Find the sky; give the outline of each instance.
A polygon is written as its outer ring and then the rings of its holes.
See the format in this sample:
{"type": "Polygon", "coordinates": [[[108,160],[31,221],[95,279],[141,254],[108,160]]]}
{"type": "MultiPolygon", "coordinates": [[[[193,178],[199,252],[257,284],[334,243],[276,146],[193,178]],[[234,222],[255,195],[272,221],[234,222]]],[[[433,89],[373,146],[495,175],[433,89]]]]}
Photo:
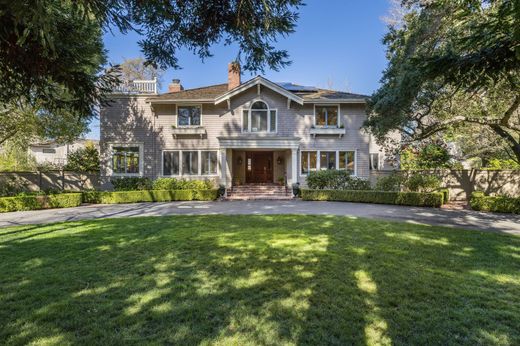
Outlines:
{"type": "MultiPolygon", "coordinates": [[[[382,72],[386,66],[385,51],[382,39],[387,27],[380,18],[388,13],[389,4],[388,0],[305,0],[306,5],[300,9],[300,17],[294,33],[285,38],[279,38],[276,48],[288,50],[292,64],[279,71],[265,70],[263,76],[275,82],[292,82],[297,84],[314,86],[369,95],[377,89],[382,72]]],[[[220,44],[212,47],[213,56],[203,61],[189,51],[179,51],[178,58],[182,69],[178,70],[168,69],[163,76],[161,92],[165,92],[170,81],[175,78],[180,80],[185,89],[227,82],[227,64],[236,57],[237,47],[220,44]]],[[[122,34],[116,32],[104,34],[104,41],[108,54],[108,60],[113,63],[120,63],[126,58],[142,57],[138,44],[139,36],[135,33],[122,34]]],[[[91,130],[87,137],[99,139],[99,122],[96,118],[91,125],[91,130]]],[[[242,80],[245,81],[255,76],[247,72],[242,75],[242,80]]]]}

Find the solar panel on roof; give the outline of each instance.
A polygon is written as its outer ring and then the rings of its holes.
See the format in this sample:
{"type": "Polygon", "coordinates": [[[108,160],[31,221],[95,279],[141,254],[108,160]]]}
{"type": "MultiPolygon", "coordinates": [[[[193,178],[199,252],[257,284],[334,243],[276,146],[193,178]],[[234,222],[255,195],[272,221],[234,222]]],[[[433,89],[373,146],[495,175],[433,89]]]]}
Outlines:
{"type": "Polygon", "coordinates": [[[292,91],[304,91],[315,92],[319,90],[315,87],[311,86],[306,86],[294,84],[290,82],[277,82],[276,84],[287,90],[292,91]]]}

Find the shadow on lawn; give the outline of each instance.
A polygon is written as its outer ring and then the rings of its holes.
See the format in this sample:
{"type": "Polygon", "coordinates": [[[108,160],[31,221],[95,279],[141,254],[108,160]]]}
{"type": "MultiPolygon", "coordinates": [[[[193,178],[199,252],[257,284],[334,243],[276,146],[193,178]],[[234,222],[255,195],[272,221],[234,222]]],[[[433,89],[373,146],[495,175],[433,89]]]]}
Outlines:
{"type": "Polygon", "coordinates": [[[104,344],[153,342],[167,344],[231,343],[244,344],[431,344],[520,343],[520,334],[515,328],[520,322],[520,238],[475,232],[429,231],[428,227],[330,217],[282,216],[181,216],[162,218],[119,219],[58,224],[0,236],[0,322],[4,327],[0,332],[0,339],[13,344],[23,344],[31,342],[104,344]]]}

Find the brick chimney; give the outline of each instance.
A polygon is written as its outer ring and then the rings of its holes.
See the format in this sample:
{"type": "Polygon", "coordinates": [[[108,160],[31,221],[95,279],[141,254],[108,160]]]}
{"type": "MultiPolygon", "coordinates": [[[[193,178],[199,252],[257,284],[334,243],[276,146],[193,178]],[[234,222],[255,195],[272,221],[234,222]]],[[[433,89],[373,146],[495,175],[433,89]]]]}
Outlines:
{"type": "Polygon", "coordinates": [[[228,90],[229,90],[233,89],[241,84],[240,71],[240,65],[236,62],[232,62],[228,64],[228,90]]]}
{"type": "Polygon", "coordinates": [[[180,79],[173,79],[171,83],[168,86],[168,92],[173,93],[178,92],[184,90],[183,86],[180,83],[180,79]]]}

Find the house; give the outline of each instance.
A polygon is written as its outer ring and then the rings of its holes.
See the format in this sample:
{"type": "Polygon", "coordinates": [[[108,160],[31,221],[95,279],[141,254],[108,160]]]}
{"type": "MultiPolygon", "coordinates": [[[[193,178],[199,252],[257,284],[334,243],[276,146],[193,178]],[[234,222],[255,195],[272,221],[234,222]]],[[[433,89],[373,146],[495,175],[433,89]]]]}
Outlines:
{"type": "Polygon", "coordinates": [[[59,167],[63,167],[67,162],[67,157],[69,153],[85,147],[89,143],[93,143],[95,147],[99,149],[99,141],[91,139],[79,139],[69,144],[62,144],[52,140],[48,140],[36,142],[29,145],[28,151],[35,159],[37,164],[40,165],[48,164],[59,167]]]}
{"type": "Polygon", "coordinates": [[[287,83],[276,83],[259,75],[242,83],[238,65],[229,64],[227,83],[185,90],[178,80],[174,80],[166,94],[156,94],[154,81],[137,81],[114,92],[111,103],[100,108],[100,122],[102,174],[105,178],[128,176],[167,177],[180,177],[190,179],[211,179],[227,187],[252,183],[272,183],[283,182],[290,186],[295,183],[305,184],[307,173],[322,169],[346,170],[358,177],[369,178],[370,168],[379,169],[384,160],[378,147],[370,143],[370,135],[360,129],[366,117],[365,105],[368,96],[287,83]]]}

